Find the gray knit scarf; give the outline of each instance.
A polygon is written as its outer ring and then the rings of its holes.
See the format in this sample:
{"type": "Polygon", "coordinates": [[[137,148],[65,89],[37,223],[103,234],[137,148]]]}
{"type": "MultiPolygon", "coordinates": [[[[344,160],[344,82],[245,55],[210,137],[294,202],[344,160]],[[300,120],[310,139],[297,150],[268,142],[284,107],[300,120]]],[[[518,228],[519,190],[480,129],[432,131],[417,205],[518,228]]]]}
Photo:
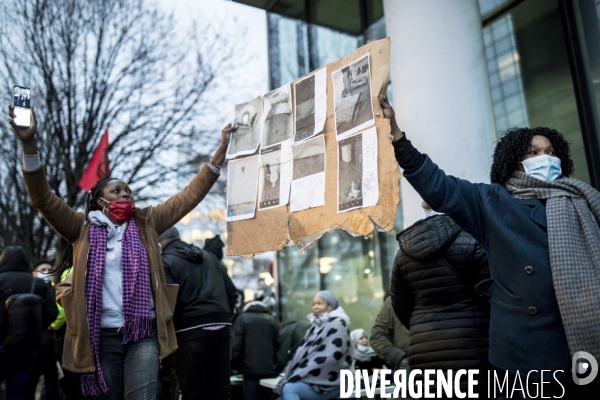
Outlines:
{"type": "Polygon", "coordinates": [[[522,172],[516,171],[508,180],[505,186],[514,197],[520,199],[547,199],[546,209],[550,263],[555,291],[571,355],[578,351],[586,351],[600,360],[600,193],[585,183],[573,178],[560,178],[553,182],[546,182],[529,176],[522,172]]]}

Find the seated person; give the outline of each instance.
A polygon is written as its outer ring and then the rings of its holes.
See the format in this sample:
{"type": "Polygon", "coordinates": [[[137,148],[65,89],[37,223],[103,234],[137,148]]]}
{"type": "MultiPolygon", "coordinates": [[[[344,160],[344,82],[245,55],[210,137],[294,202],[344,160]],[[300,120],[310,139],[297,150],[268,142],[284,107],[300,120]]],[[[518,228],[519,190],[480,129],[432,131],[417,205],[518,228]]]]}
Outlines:
{"type": "Polygon", "coordinates": [[[320,291],[314,296],[312,313],[308,315],[310,326],[302,344],[296,351],[288,367],[285,378],[274,388],[274,392],[283,400],[325,400],[335,398],[340,395],[340,370],[350,368],[353,360],[353,349],[350,345],[349,336],[349,318],[330,291],[320,291]]]}
{"type": "Polygon", "coordinates": [[[368,346],[368,338],[364,329],[357,329],[350,332],[350,337],[354,351],[355,370],[364,369],[372,372],[385,367],[383,360],[376,354],[372,347],[368,346]]]}

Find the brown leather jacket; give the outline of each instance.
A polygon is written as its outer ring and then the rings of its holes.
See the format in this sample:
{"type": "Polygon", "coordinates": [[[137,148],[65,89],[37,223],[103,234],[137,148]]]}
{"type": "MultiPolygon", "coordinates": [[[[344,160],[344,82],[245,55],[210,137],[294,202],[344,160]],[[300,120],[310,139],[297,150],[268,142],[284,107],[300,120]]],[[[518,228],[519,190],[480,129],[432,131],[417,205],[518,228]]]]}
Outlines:
{"type": "MultiPolygon", "coordinates": [[[[23,171],[31,204],[38,209],[45,219],[54,230],[73,245],[73,269],[68,278],[57,286],[57,300],[65,310],[66,330],[64,342],[63,368],[76,373],[89,373],[94,371],[87,317],[85,289],[86,285],[87,257],[89,249],[89,222],[84,214],[73,210],[50,190],[42,167],[34,171],[23,171]]],[[[134,217],[142,241],[148,253],[152,288],[155,305],[161,361],[177,349],[176,337],[172,318],[176,301],[178,286],[166,284],[158,241],[158,236],[176,223],[196,206],[205,196],[218,178],[206,164],[185,189],[162,204],[135,210],[134,217]]]]}

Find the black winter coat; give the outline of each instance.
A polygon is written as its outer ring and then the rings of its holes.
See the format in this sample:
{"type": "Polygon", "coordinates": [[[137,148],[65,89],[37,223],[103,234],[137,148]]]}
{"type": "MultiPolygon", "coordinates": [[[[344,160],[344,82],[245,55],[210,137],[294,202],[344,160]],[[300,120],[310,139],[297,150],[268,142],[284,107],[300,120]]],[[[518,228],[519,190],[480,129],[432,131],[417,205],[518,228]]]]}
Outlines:
{"type": "Polygon", "coordinates": [[[8,246],[4,251],[0,260],[0,345],[4,340],[4,333],[6,328],[4,325],[4,303],[7,297],[13,294],[30,293],[32,280],[35,280],[35,284],[34,293],[38,295],[43,299],[42,320],[42,324],[44,328],[48,327],[56,318],[58,314],[58,310],[54,293],[52,289],[44,280],[34,277],[29,270],[29,265],[24,252],[21,247],[13,246],[8,246]]]}
{"type": "Polygon", "coordinates": [[[173,319],[176,330],[202,326],[226,324],[231,324],[231,319],[236,300],[236,290],[224,267],[213,254],[179,240],[173,240],[166,245],[162,252],[162,257],[165,274],[166,282],[170,284],[179,284],[176,306],[173,319]]]}
{"type": "Polygon", "coordinates": [[[244,311],[236,320],[233,329],[234,341],[232,355],[232,369],[236,370],[241,374],[253,376],[275,376],[279,371],[277,360],[278,342],[278,337],[279,331],[278,326],[273,317],[268,311],[265,305],[259,301],[254,301],[249,303],[244,307],[244,311]]]}
{"type": "Polygon", "coordinates": [[[398,318],[410,331],[410,344],[408,354],[410,368],[457,369],[467,369],[486,368],[488,356],[489,318],[489,304],[475,293],[474,287],[477,282],[486,278],[489,273],[487,258],[481,245],[471,236],[464,231],[447,215],[436,215],[417,222],[397,236],[400,248],[396,256],[392,277],[392,305],[398,318]]]}

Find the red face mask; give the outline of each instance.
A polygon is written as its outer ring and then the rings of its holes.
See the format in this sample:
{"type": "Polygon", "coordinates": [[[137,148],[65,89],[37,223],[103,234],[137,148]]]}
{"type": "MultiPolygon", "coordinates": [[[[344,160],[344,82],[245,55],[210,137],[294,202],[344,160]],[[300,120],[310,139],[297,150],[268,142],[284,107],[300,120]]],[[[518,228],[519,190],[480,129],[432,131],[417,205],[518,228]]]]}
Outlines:
{"type": "Polygon", "coordinates": [[[118,200],[109,202],[103,198],[101,199],[109,203],[108,214],[116,221],[120,223],[124,222],[130,219],[135,209],[135,205],[132,201],[128,200],[118,200]]]}

